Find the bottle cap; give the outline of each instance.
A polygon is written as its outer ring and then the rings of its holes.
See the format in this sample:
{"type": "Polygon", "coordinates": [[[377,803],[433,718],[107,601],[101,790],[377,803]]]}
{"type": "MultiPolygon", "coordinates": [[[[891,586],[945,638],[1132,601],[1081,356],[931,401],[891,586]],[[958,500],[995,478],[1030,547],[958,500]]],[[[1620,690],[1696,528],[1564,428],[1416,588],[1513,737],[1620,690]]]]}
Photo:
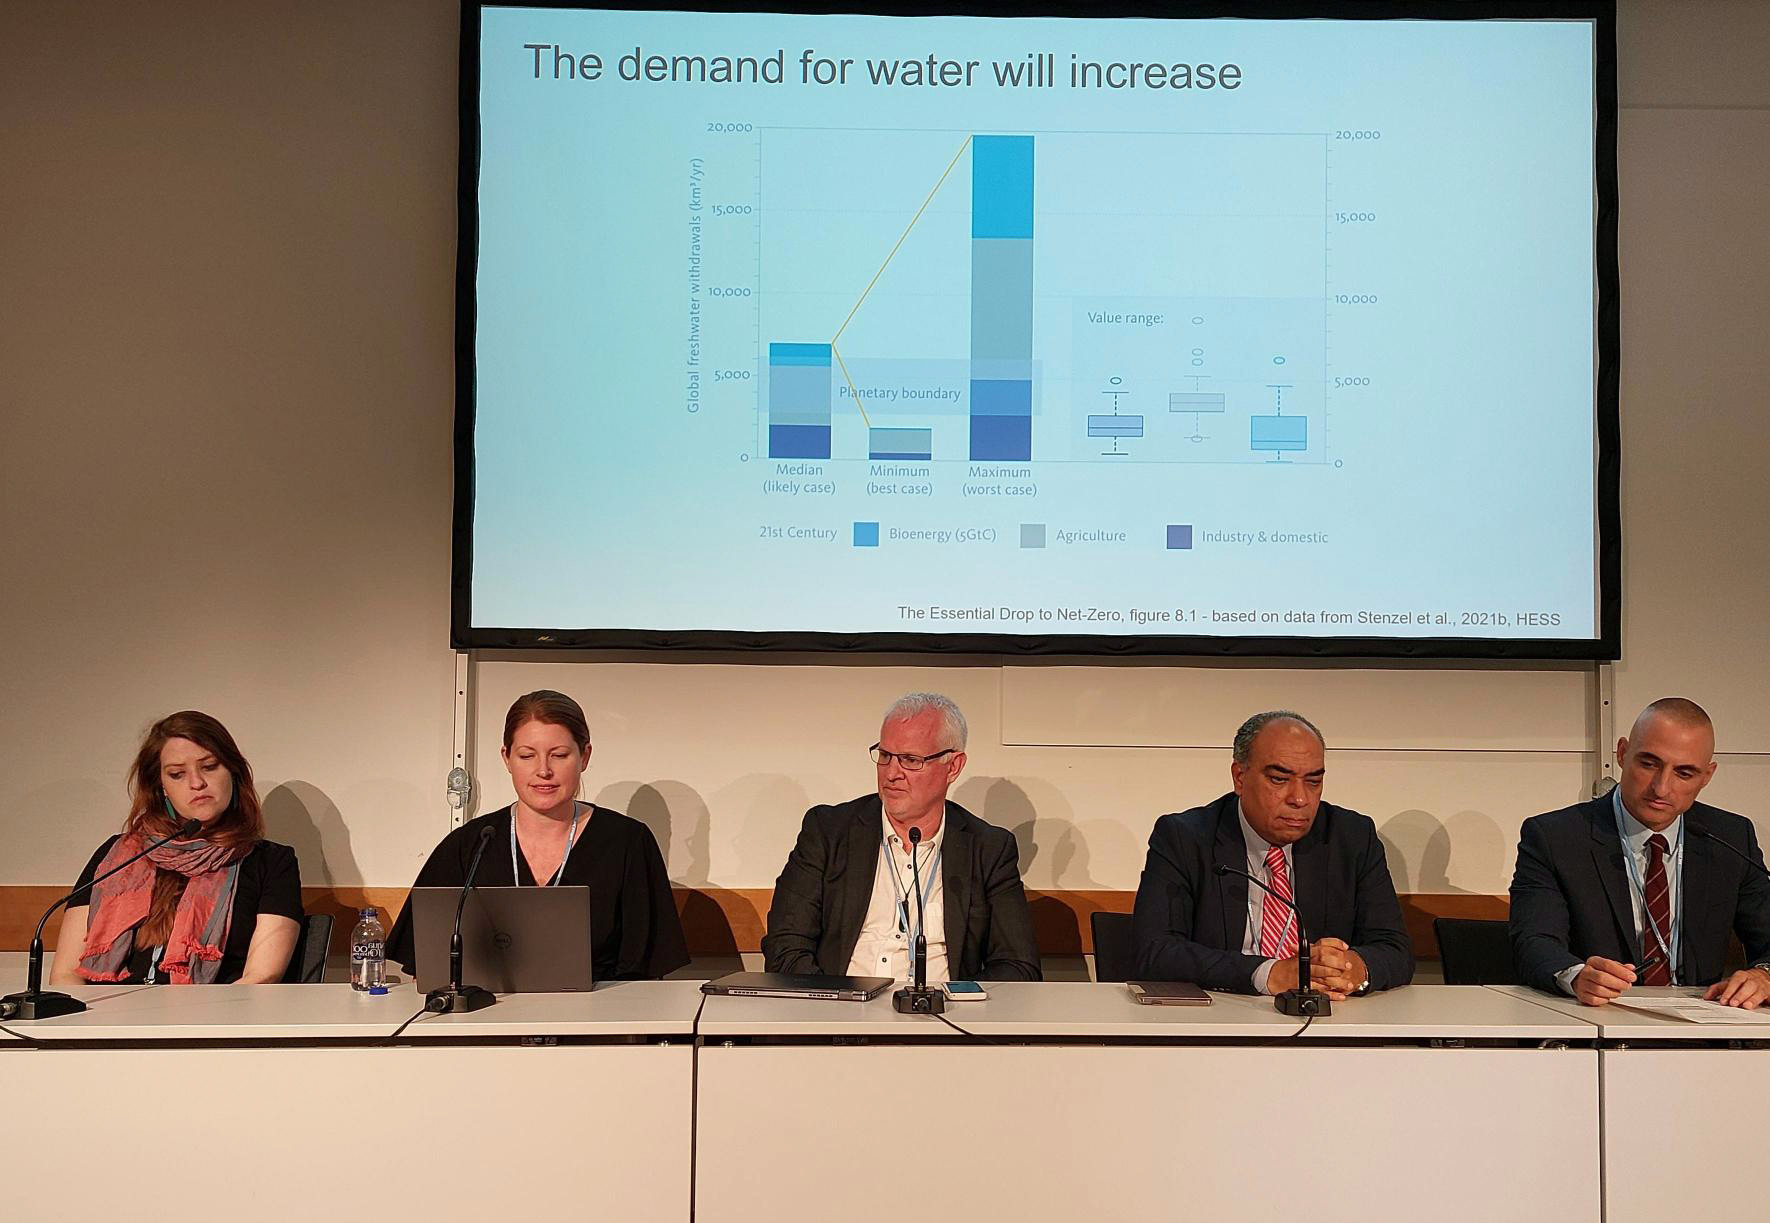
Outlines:
{"type": "Polygon", "coordinates": [[[370,988],[368,992],[371,996],[378,995],[387,995],[390,989],[385,985],[377,985],[370,988]]]}

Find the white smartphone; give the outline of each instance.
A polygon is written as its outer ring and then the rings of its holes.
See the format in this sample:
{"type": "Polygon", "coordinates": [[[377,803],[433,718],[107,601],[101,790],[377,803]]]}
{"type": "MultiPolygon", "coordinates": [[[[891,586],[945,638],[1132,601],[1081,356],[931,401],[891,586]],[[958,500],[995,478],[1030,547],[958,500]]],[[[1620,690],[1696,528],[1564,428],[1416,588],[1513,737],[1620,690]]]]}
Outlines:
{"type": "Polygon", "coordinates": [[[943,984],[942,989],[947,998],[952,1001],[977,1001],[986,1000],[988,996],[987,992],[977,981],[949,981],[943,984]]]}

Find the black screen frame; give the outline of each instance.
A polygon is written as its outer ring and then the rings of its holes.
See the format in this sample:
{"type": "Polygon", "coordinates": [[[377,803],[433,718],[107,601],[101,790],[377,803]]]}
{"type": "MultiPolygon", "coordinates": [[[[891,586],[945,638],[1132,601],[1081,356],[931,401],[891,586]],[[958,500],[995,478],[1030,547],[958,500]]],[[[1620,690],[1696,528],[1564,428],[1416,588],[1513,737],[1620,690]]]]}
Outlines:
{"type": "Polygon", "coordinates": [[[935,657],[988,655],[1035,658],[1062,656],[1569,661],[1616,661],[1621,654],[1620,381],[1620,283],[1618,255],[1617,78],[1615,0],[1316,0],[1248,0],[1242,3],[1023,3],[1014,5],[877,3],[861,5],[776,3],[750,6],[635,2],[598,5],[556,0],[485,4],[466,0],[461,4],[453,522],[450,646],[454,649],[700,651],[752,653],[917,654],[935,657]],[[474,626],[471,621],[474,523],[480,53],[481,12],[498,8],[537,8],[829,14],[849,12],[884,16],[1115,17],[1378,20],[1586,19],[1594,25],[1594,261],[1597,376],[1595,388],[1598,633],[1594,638],[1527,639],[1160,635],[1047,634],[607,629],[474,626]]]}

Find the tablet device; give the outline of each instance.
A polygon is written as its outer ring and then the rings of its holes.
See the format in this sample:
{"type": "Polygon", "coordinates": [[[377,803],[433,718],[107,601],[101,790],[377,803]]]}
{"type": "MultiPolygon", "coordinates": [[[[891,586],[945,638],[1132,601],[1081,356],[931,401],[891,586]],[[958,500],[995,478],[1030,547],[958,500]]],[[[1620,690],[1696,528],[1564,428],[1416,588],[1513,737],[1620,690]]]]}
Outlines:
{"type": "Polygon", "coordinates": [[[894,983],[890,978],[785,974],[758,972],[737,972],[704,983],[701,990],[708,995],[804,998],[856,1001],[871,1000],[889,989],[894,983]]]}
{"type": "Polygon", "coordinates": [[[1137,1002],[1150,1005],[1169,1005],[1202,1006],[1210,1005],[1212,1000],[1207,992],[1196,984],[1176,982],[1127,982],[1127,988],[1137,1002]]]}

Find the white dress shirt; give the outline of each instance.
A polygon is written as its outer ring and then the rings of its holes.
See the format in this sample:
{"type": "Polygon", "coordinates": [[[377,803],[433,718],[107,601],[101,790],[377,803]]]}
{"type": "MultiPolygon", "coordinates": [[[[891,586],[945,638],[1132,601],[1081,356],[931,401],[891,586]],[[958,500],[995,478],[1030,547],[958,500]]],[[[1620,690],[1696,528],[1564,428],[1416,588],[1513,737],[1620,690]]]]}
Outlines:
{"type": "MultiPolygon", "coordinates": [[[[1287,921],[1294,924],[1295,913],[1280,901],[1250,884],[1248,888],[1248,903],[1242,951],[1247,956],[1260,954],[1260,936],[1264,919],[1265,905],[1269,903],[1279,909],[1287,921]]],[[[1238,799],[1237,812],[1244,838],[1248,873],[1263,883],[1271,885],[1271,876],[1265,861],[1271,845],[1244,819],[1238,799]]],[[[1265,995],[1268,978],[1277,960],[1269,957],[1256,968],[1250,980],[1256,993],[1265,995]]],[[[1286,844],[1282,849],[1287,876],[1292,882],[1293,897],[1295,893],[1292,846],[1286,844]]]]}
{"type": "MultiPolygon", "coordinates": [[[[909,844],[901,838],[882,811],[880,840],[874,847],[875,872],[872,893],[863,926],[847,969],[849,975],[883,977],[909,981],[912,973],[913,941],[917,912],[912,880],[909,844]]],[[[927,981],[933,985],[949,980],[949,964],[944,929],[943,885],[939,867],[945,828],[944,816],[939,827],[917,847],[917,866],[923,888],[927,946],[927,981]]]]}

